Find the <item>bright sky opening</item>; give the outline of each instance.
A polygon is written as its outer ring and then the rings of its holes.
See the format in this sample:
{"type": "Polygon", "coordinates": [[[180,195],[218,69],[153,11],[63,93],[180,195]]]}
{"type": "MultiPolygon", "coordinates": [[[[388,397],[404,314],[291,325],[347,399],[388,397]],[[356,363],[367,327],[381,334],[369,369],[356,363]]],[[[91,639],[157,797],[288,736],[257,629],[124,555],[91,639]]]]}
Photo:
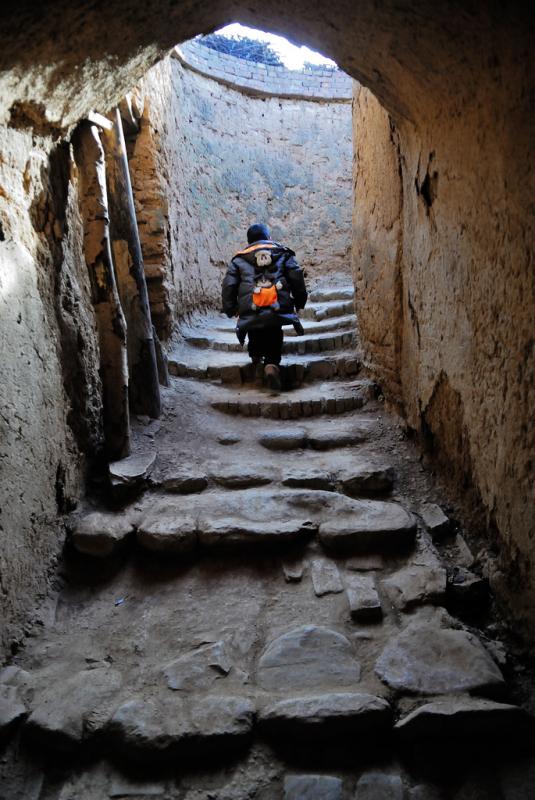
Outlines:
{"type": "Polygon", "coordinates": [[[332,66],[336,66],[335,62],[304,46],[299,47],[289,42],[284,37],[245,26],[238,23],[233,23],[218,30],[216,33],[235,38],[240,37],[246,37],[261,41],[268,42],[279,56],[284,65],[289,69],[299,70],[303,68],[305,62],[316,64],[323,64],[332,66]]]}

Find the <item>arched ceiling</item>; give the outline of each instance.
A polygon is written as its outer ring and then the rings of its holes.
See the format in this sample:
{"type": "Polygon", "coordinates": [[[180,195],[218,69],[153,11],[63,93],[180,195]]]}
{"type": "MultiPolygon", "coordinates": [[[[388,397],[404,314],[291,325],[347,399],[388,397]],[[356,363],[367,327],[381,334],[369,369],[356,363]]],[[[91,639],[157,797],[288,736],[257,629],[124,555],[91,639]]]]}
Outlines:
{"type": "Polygon", "coordinates": [[[105,110],[116,102],[142,75],[176,43],[235,21],[282,33],[335,59],[344,70],[370,88],[395,117],[417,120],[431,98],[435,103],[469,99],[483,72],[492,72],[501,61],[521,58],[523,49],[528,57],[533,24],[527,3],[450,2],[431,3],[427,0],[319,0],[313,4],[300,0],[245,0],[241,2],[174,0],[57,0],[45,3],[9,0],[3,11],[2,46],[0,50],[0,120],[17,124],[43,124],[63,131],[94,108],[105,110]]]}

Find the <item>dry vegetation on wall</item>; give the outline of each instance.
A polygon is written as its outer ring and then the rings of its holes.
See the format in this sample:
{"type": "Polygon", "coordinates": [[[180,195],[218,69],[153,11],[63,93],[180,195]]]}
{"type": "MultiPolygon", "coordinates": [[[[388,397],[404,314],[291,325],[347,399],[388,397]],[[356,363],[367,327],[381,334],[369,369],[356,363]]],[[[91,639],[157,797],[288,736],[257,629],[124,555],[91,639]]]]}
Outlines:
{"type": "Polygon", "coordinates": [[[220,284],[229,259],[243,244],[247,228],[254,221],[265,220],[271,225],[273,237],[292,247],[311,278],[330,273],[350,271],[351,216],[351,102],[318,102],[300,97],[293,99],[249,95],[236,84],[232,87],[198,73],[173,57],[151,69],[139,86],[139,103],[144,106],[139,129],[129,143],[134,192],[153,318],[161,337],[168,338],[177,319],[200,307],[220,308],[220,284]]]}
{"type": "MultiPolygon", "coordinates": [[[[362,158],[356,162],[354,270],[359,282],[359,310],[368,360],[415,430],[424,429],[438,452],[475,486],[497,536],[501,559],[493,575],[521,621],[534,625],[535,571],[533,544],[533,410],[535,403],[533,319],[535,315],[533,192],[533,17],[528,4],[385,2],[294,4],[255,1],[231,11],[244,22],[285,32],[327,54],[375,95],[363,90],[355,102],[356,135],[362,158]],[[363,152],[365,141],[374,142],[372,152],[363,152]]],[[[8,531],[1,580],[7,615],[19,620],[44,587],[43,570],[59,548],[56,514],[79,489],[81,450],[100,441],[95,317],[82,264],[83,235],[77,201],[78,181],[67,148],[57,144],[93,108],[108,112],[175,43],[229,22],[229,9],[217,0],[143,3],[134,0],[87,5],[79,0],[56,0],[44,16],[38,4],[10,4],[4,12],[5,33],[0,58],[2,160],[0,164],[0,254],[3,260],[1,329],[3,360],[2,464],[14,482],[3,481],[2,524],[8,531]],[[17,276],[7,291],[7,274],[17,276]],[[50,198],[61,196],[60,210],[50,198]]],[[[181,284],[186,299],[190,284],[181,284]]]]}

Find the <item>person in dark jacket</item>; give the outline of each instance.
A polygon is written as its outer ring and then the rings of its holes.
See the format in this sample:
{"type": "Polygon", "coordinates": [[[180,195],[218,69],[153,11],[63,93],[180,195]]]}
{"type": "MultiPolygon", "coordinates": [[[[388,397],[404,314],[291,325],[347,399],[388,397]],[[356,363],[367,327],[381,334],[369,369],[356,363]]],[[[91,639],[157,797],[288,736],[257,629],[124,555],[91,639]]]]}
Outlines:
{"type": "Polygon", "coordinates": [[[271,240],[268,227],[263,224],[254,224],[247,231],[248,246],[233,256],[222,284],[222,297],[223,311],[230,317],[238,316],[236,332],[242,346],[248,335],[248,353],[253,363],[258,366],[264,365],[264,374],[269,386],[274,389],[280,389],[279,367],[281,359],[283,339],[282,326],[292,324],[299,336],[304,333],[297,312],[305,307],[307,295],[303,272],[295,258],[295,253],[291,249],[271,240]]]}

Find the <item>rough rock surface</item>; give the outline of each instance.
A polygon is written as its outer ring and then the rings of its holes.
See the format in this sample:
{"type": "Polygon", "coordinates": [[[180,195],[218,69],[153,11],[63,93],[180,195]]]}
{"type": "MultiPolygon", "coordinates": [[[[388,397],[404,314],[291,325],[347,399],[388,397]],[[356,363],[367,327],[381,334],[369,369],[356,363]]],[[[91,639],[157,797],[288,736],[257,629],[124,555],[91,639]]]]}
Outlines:
{"type": "Polygon", "coordinates": [[[434,623],[414,623],[388,643],[376,663],[376,671],[380,678],[392,688],[412,693],[432,695],[468,691],[483,694],[499,690],[504,686],[504,679],[499,669],[476,637],[464,631],[437,627],[434,623]]]}
{"type": "Polygon", "coordinates": [[[372,576],[366,575],[354,575],[350,574],[345,578],[346,588],[351,618],[360,622],[371,622],[380,620],[383,614],[381,603],[377,590],[375,580],[372,576]]]}
{"type": "Polygon", "coordinates": [[[315,594],[320,597],[326,594],[337,593],[344,591],[337,565],[326,559],[313,559],[311,565],[311,575],[315,594]]]}
{"type": "MultiPolygon", "coordinates": [[[[443,609],[418,603],[413,611],[389,606],[380,581],[398,577],[404,570],[453,575],[462,556],[453,538],[433,544],[427,532],[412,530],[402,549],[339,555],[324,548],[317,532],[322,523],[357,520],[363,507],[388,520],[391,508],[405,524],[425,501],[440,494],[420,465],[418,451],[400,432],[378,401],[332,420],[310,419],[303,426],[309,439],[317,431],[331,441],[341,432],[362,429],[368,432],[362,441],[328,449],[268,450],[259,443],[266,420],[223,416],[210,406],[216,386],[207,380],[175,378],[165,394],[166,410],[151,439],[158,458],[157,469],[143,495],[112,514],[135,523],[141,547],[123,548],[107,562],[67,553],[61,569],[61,591],[41,608],[38,624],[0,675],[0,683],[25,706],[29,721],[19,721],[27,748],[17,748],[17,721],[5,733],[14,737],[0,763],[0,784],[5,780],[9,797],[37,800],[44,786],[63,800],[86,800],[115,795],[173,797],[177,792],[186,800],[282,797],[285,779],[297,768],[341,781],[344,796],[352,796],[368,762],[363,756],[381,747],[381,761],[373,769],[388,777],[402,773],[407,793],[428,782],[402,760],[413,747],[396,750],[392,718],[435,718],[417,707],[452,700],[440,691],[455,692],[454,703],[471,703],[470,693],[502,693],[506,686],[488,652],[507,665],[508,686],[518,692],[520,683],[512,667],[522,666],[505,642],[496,641],[498,617],[487,630],[488,651],[443,609]],[[339,477],[362,465],[384,464],[386,457],[397,475],[388,503],[355,500],[338,491],[284,487],[284,476],[296,471],[323,470],[339,489],[339,477]],[[212,475],[241,463],[271,475],[273,483],[263,488],[218,487],[212,475]],[[166,492],[164,477],[189,475],[209,481],[201,493],[166,492]],[[54,750],[54,759],[76,756],[76,768],[58,772],[39,757],[42,750],[54,750]],[[91,686],[92,676],[120,669],[124,681],[115,687],[91,686]],[[223,418],[225,440],[234,440],[232,447],[220,447],[223,418]],[[146,548],[160,548],[160,557],[147,557],[146,548]],[[254,549],[267,541],[280,547],[254,549]],[[196,550],[180,555],[185,545],[196,550]]],[[[455,780],[478,796],[508,768],[506,753],[494,758],[489,778],[473,777],[461,759],[455,762],[455,780]]],[[[148,428],[142,419],[134,429],[133,446],[141,452],[148,428]]],[[[103,497],[98,494],[87,498],[92,507],[103,508],[103,497]]],[[[275,432],[280,424],[271,419],[268,430],[275,432]]],[[[390,782],[379,788],[389,798],[390,782]]],[[[442,800],[460,800],[449,791],[442,800]]]]}
{"type": "Polygon", "coordinates": [[[294,775],[284,778],[284,800],[342,800],[342,796],[343,784],[341,779],[334,777],[319,775],[294,775]]]}
{"type": "Polygon", "coordinates": [[[360,550],[391,550],[402,549],[413,543],[415,532],[415,522],[411,515],[398,504],[360,500],[354,502],[348,515],[341,514],[337,517],[321,523],[319,531],[319,538],[326,547],[337,551],[360,550]]]}
{"type": "Polygon", "coordinates": [[[81,744],[82,740],[101,732],[107,722],[109,711],[109,704],[117,695],[122,683],[122,676],[116,669],[104,667],[81,671],[57,683],[53,682],[36,693],[36,698],[33,702],[33,709],[25,724],[25,733],[45,746],[52,746],[56,749],[66,750],[81,744]]]}
{"type": "Polygon", "coordinates": [[[367,694],[347,693],[331,693],[322,695],[303,696],[293,699],[280,701],[265,708],[259,713],[259,722],[263,730],[277,737],[288,737],[290,741],[304,737],[317,740],[328,740],[334,737],[365,737],[367,745],[373,738],[377,741],[388,732],[391,726],[391,710],[387,701],[382,698],[367,694]]]}
{"type": "Polygon", "coordinates": [[[308,625],[298,628],[280,636],[271,643],[260,657],[258,667],[258,679],[261,686],[267,690],[308,689],[323,686],[351,686],[359,681],[360,668],[351,644],[347,638],[342,634],[324,627],[308,625]]]}
{"type": "Polygon", "coordinates": [[[113,747],[131,756],[149,760],[159,758],[173,759],[181,755],[206,755],[212,753],[233,752],[241,749],[247,744],[252,728],[254,707],[248,699],[231,696],[209,696],[193,699],[189,704],[175,696],[153,700],[131,699],[118,708],[108,724],[108,731],[113,747]]]}
{"type": "Polygon", "coordinates": [[[440,567],[431,567],[415,565],[403,568],[381,583],[394,605],[399,608],[408,608],[420,603],[441,603],[445,600],[447,575],[446,570],[440,567]]]}
{"type": "Polygon", "coordinates": [[[135,454],[109,464],[109,474],[113,486],[120,487],[135,486],[148,478],[152,470],[156,457],[155,451],[135,454]]]}
{"type": "Polygon", "coordinates": [[[226,677],[230,671],[232,666],[223,641],[219,641],[215,643],[203,645],[192,652],[178,658],[165,667],[164,672],[169,688],[174,690],[187,692],[196,690],[209,688],[216,680],[226,677]]]}
{"type": "Polygon", "coordinates": [[[106,557],[113,553],[128,537],[133,530],[134,525],[131,519],[126,515],[98,512],[92,512],[79,518],[73,523],[71,537],[74,546],[79,552],[97,557],[106,557]]]}
{"type": "Polygon", "coordinates": [[[512,738],[532,742],[535,735],[535,721],[522,709],[517,706],[474,698],[452,698],[423,705],[400,720],[395,727],[396,732],[405,740],[449,739],[457,743],[460,739],[465,742],[485,740],[505,743],[512,738]]]}

